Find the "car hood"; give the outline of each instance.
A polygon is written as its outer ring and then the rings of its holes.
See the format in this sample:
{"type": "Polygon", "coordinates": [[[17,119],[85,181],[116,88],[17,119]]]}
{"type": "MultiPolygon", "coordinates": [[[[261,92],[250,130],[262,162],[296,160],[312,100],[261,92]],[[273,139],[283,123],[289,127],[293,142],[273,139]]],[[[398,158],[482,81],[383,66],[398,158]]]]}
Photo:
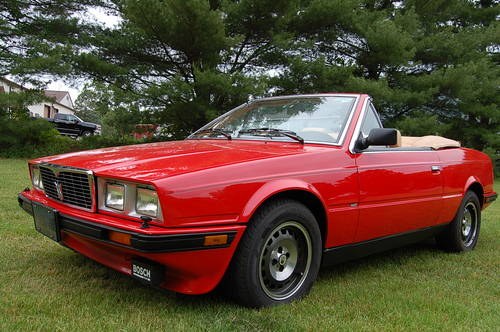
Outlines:
{"type": "Polygon", "coordinates": [[[295,142],[289,143],[285,142],[222,140],[183,140],[185,141],[164,142],[107,148],[60,155],[37,159],[32,162],[47,162],[52,164],[61,165],[91,170],[98,176],[107,176],[122,179],[133,179],[150,182],[172,176],[251,161],[306,153],[312,149],[295,142]]]}

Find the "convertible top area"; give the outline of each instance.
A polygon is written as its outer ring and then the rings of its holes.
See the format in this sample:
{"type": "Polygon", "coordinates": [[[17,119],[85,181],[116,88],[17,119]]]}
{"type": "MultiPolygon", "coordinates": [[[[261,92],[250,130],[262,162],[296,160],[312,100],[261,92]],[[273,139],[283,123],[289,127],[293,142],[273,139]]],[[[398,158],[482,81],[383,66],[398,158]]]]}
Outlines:
{"type": "Polygon", "coordinates": [[[457,148],[461,147],[460,142],[450,139],[439,136],[429,135],[427,136],[418,137],[406,136],[401,136],[401,147],[428,147],[434,149],[432,150],[437,150],[447,148],[457,148]]]}

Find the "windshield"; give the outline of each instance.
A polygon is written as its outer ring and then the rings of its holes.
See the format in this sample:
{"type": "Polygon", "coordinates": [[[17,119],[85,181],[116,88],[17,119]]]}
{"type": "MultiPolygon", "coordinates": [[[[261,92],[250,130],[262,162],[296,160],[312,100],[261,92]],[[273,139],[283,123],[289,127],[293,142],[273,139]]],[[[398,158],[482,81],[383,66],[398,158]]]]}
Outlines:
{"type": "Polygon", "coordinates": [[[212,123],[195,132],[190,138],[202,138],[253,139],[303,140],[307,141],[331,143],[335,144],[339,142],[356,100],[355,96],[316,96],[312,97],[294,97],[279,99],[272,99],[256,101],[229,112],[212,123]]]}

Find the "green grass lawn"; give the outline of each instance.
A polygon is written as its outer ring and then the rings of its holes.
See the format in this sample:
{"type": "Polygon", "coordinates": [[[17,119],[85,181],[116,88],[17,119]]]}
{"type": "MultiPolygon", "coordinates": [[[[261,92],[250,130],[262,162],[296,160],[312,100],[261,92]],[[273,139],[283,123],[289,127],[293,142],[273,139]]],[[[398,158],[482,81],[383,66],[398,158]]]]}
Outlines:
{"type": "MultiPolygon", "coordinates": [[[[254,310],[240,307],[216,294],[195,297],[181,296],[148,288],[129,278],[102,266],[49,240],[34,230],[32,218],[18,207],[16,194],[29,184],[26,161],[0,159],[0,331],[31,330],[114,330],[126,331],[149,330],[266,330],[279,331],[302,330],[314,331],[335,330],[471,330],[500,331],[500,203],[496,203],[484,211],[480,239],[475,251],[465,254],[446,254],[437,249],[432,241],[365,258],[321,271],[319,278],[308,297],[290,305],[254,310]]],[[[500,182],[496,182],[496,190],[500,192],[500,182]]]]}

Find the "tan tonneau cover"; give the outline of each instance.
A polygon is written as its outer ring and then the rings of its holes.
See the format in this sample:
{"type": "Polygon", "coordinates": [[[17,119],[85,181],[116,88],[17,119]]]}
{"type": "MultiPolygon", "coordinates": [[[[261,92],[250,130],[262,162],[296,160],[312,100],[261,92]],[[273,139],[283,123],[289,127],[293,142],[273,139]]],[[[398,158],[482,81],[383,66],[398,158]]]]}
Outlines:
{"type": "Polygon", "coordinates": [[[428,135],[428,136],[417,137],[405,136],[401,136],[401,147],[429,147],[435,150],[446,148],[450,148],[461,147],[460,142],[450,139],[439,136],[428,135]]]}

